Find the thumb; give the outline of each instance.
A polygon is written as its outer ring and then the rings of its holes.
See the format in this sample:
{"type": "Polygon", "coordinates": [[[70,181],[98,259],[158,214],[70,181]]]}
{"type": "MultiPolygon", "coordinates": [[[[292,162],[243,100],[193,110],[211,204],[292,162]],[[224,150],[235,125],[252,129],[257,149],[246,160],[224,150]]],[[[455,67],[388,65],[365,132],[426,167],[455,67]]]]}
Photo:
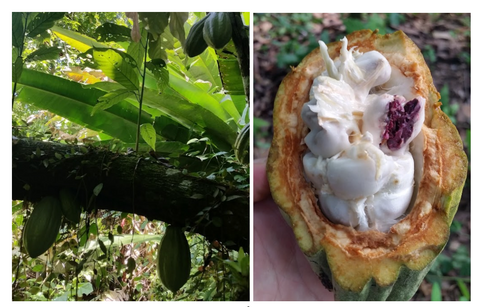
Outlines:
{"type": "Polygon", "coordinates": [[[270,195],[270,191],[267,177],[266,168],[266,158],[261,158],[263,159],[258,159],[254,161],[254,175],[253,179],[254,195],[254,202],[260,201],[266,198],[270,195]]]}

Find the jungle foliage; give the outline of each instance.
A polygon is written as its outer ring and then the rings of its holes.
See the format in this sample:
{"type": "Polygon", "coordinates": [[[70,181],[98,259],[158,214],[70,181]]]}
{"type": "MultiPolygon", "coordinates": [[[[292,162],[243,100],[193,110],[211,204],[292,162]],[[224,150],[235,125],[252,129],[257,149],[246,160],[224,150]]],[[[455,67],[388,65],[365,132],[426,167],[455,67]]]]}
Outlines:
{"type": "MultiPolygon", "coordinates": [[[[235,43],[231,41],[221,50],[207,49],[198,56],[188,58],[183,51],[186,37],[193,24],[207,13],[166,12],[130,13],[62,13],[58,12],[36,13],[15,12],[12,17],[12,132],[14,139],[22,138],[76,145],[82,148],[96,148],[127,155],[133,152],[140,157],[153,157],[189,176],[206,178],[247,192],[249,188],[249,168],[236,159],[233,146],[238,134],[249,121],[249,104],[243,88],[235,43]]],[[[83,210],[79,224],[63,219],[55,243],[46,253],[36,258],[29,258],[22,243],[22,232],[34,205],[28,199],[12,200],[12,300],[248,300],[249,258],[242,248],[234,250],[229,248],[229,242],[210,241],[192,231],[187,233],[191,254],[190,280],[176,293],[167,290],[160,282],[155,267],[158,245],[168,225],[132,213],[100,210],[83,210]]],[[[203,213],[198,217],[219,225],[223,222],[203,213]]],[[[244,20],[244,32],[249,23],[248,13],[235,13],[244,20]]],[[[94,197],[103,191],[100,185],[89,193],[94,197]]],[[[42,165],[47,168],[52,161],[45,160],[42,165]]],[[[82,178],[78,178],[80,191],[82,178]]]]}

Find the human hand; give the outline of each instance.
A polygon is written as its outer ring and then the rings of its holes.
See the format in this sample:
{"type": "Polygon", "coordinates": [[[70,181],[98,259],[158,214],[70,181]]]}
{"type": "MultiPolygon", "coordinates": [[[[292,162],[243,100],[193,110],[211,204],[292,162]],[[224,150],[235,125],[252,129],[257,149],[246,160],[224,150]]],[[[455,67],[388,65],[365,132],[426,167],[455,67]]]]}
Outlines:
{"type": "Polygon", "coordinates": [[[291,228],[282,216],[270,193],[266,172],[266,159],[254,160],[254,270],[254,300],[288,301],[305,300],[311,301],[316,300],[333,300],[333,294],[326,289],[311,268],[309,263],[300,249],[291,228]]]}

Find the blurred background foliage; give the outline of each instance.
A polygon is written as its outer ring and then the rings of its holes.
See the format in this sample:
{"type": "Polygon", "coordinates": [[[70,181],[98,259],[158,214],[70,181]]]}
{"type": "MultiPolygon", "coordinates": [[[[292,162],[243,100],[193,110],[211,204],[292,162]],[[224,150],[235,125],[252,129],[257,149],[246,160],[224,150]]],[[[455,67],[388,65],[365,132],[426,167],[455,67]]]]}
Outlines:
{"type": "MultiPolygon", "coordinates": [[[[347,34],[360,29],[378,29],[380,34],[385,34],[400,30],[404,31],[420,48],[429,67],[436,87],[441,95],[442,109],[456,126],[464,143],[464,147],[470,161],[470,121],[471,59],[470,44],[471,18],[470,14],[443,14],[357,13],[353,14],[299,13],[288,14],[266,13],[254,15],[254,158],[258,159],[267,157],[272,137],[272,120],[273,104],[278,87],[287,73],[303,59],[309,52],[318,47],[318,41],[330,42],[338,40],[347,34]]],[[[469,172],[457,214],[452,224],[450,241],[431,269],[414,298],[416,300],[470,300],[470,236],[471,232],[470,209],[470,174],[469,172]]]]}

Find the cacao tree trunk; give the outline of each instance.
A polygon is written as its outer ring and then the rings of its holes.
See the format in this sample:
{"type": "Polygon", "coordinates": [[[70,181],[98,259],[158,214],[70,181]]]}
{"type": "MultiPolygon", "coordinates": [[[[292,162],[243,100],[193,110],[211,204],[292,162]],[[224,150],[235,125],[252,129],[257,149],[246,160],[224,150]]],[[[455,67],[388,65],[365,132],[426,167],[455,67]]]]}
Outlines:
{"type": "Polygon", "coordinates": [[[117,153],[93,147],[60,144],[21,139],[15,139],[13,143],[12,160],[12,199],[36,201],[45,196],[56,196],[61,188],[67,187],[77,191],[77,197],[88,211],[101,209],[133,213],[144,216],[150,220],[158,220],[177,225],[187,225],[187,230],[203,235],[210,240],[217,240],[231,248],[249,250],[249,193],[215,181],[190,176],[178,169],[160,162],[152,157],[145,158],[134,154],[117,153]]]}

